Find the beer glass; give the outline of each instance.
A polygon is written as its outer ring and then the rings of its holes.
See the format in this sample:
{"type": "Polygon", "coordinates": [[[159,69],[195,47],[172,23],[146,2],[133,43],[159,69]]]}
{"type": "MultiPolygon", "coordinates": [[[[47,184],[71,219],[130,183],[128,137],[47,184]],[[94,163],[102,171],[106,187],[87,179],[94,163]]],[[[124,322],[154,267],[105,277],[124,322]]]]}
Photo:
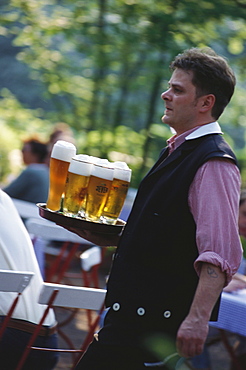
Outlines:
{"type": "Polygon", "coordinates": [[[67,179],[65,188],[63,204],[63,213],[70,216],[84,216],[85,208],[85,203],[88,185],[91,172],[92,164],[88,155],[79,154],[73,157],[69,166],[67,179]]]}
{"type": "Polygon", "coordinates": [[[85,214],[85,218],[90,221],[99,222],[103,210],[112,184],[113,178],[114,169],[111,163],[106,160],[98,158],[97,162],[92,165],[91,175],[89,181],[86,200],[85,214]]]}
{"type": "Polygon", "coordinates": [[[131,171],[125,162],[114,162],[114,176],[113,181],[109,195],[103,211],[101,219],[104,223],[111,224],[116,224],[118,218],[120,214],[126,198],[131,178],[131,171]]]}
{"type": "Polygon", "coordinates": [[[49,177],[49,191],[48,198],[46,206],[48,210],[56,211],[60,210],[61,206],[61,202],[62,196],[64,192],[65,186],[68,170],[72,157],[76,155],[76,147],[71,143],[62,140],[58,140],[53,147],[51,154],[50,162],[49,177]]]}

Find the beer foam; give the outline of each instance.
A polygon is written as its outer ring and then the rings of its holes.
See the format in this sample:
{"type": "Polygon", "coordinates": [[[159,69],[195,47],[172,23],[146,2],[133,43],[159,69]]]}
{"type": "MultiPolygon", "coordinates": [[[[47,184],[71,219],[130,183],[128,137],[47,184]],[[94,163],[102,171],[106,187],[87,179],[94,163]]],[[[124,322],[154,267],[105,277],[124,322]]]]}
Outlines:
{"type": "Polygon", "coordinates": [[[99,158],[95,157],[95,162],[93,163],[97,163],[95,164],[106,166],[104,165],[108,166],[111,166],[111,164],[107,159],[99,158]]]}
{"type": "Polygon", "coordinates": [[[73,158],[77,159],[76,160],[88,162],[91,161],[90,158],[90,156],[85,154],[78,154],[73,157],[73,158]]]}
{"type": "Polygon", "coordinates": [[[125,169],[125,170],[129,169],[128,165],[124,162],[120,161],[115,161],[114,163],[113,161],[114,168],[125,169]]]}
{"type": "Polygon", "coordinates": [[[90,176],[92,167],[92,164],[88,155],[77,155],[72,158],[72,159],[69,166],[68,172],[80,175],[86,176],[90,176]]]}
{"type": "Polygon", "coordinates": [[[76,148],[72,143],[61,140],[58,140],[54,145],[51,153],[51,157],[57,159],[67,162],[70,162],[72,157],[76,155],[76,148]]]}
{"type": "Polygon", "coordinates": [[[131,178],[131,170],[125,162],[124,162],[117,161],[113,163],[114,169],[114,178],[124,181],[130,182],[131,178]]]}
{"type": "Polygon", "coordinates": [[[109,163],[103,163],[97,164],[99,163],[93,164],[92,168],[91,175],[97,177],[112,181],[113,180],[114,170],[114,169],[111,163],[106,160],[109,163]]]}
{"type": "Polygon", "coordinates": [[[96,163],[99,158],[98,157],[90,156],[89,155],[90,159],[91,164],[92,163],[96,163]]]}

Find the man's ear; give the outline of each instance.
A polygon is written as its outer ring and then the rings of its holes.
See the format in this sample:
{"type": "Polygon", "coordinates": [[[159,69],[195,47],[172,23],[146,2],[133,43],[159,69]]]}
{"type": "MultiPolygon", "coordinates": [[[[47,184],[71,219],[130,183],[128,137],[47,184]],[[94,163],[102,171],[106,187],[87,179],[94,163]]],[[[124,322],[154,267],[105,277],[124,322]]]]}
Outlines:
{"type": "Polygon", "coordinates": [[[215,96],[212,94],[208,94],[210,95],[204,95],[202,98],[200,109],[201,112],[206,112],[210,110],[212,110],[213,107],[215,103],[215,96]]]}

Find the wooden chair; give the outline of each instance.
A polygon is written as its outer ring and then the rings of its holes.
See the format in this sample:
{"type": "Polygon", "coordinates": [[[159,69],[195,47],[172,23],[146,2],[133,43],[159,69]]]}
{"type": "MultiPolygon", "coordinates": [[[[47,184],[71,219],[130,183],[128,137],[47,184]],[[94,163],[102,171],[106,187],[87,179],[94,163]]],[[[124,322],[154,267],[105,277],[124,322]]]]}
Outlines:
{"type": "MultiPolygon", "coordinates": [[[[74,353],[78,353],[81,355],[83,352],[83,346],[79,349],[46,349],[38,347],[34,347],[33,344],[46,317],[50,308],[55,306],[64,307],[70,307],[87,309],[99,311],[103,305],[105,297],[106,290],[102,289],[88,288],[84,287],[80,287],[65,285],[50,283],[44,283],[41,291],[39,299],[39,303],[47,305],[47,308],[39,323],[28,344],[17,366],[16,370],[21,370],[27,358],[30,351],[32,350],[53,351],[74,353]]],[[[76,358],[73,364],[73,368],[74,368],[79,358],[76,358]]]]}
{"type": "Polygon", "coordinates": [[[15,292],[18,294],[17,295],[11,304],[6,316],[5,317],[3,321],[2,325],[0,329],[0,341],[2,337],[15,308],[22,293],[29,284],[34,274],[33,272],[20,271],[4,270],[0,270],[0,291],[5,292],[15,292]]]}

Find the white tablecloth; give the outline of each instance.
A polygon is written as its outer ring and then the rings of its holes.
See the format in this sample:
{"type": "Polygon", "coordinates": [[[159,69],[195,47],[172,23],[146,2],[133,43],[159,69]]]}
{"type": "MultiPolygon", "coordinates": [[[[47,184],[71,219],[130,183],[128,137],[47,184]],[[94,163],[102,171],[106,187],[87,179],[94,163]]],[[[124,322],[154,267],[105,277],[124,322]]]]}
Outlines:
{"type": "Polygon", "coordinates": [[[241,290],[233,293],[229,293],[223,292],[221,302],[219,313],[219,317],[217,322],[210,322],[210,326],[222,329],[245,336],[246,336],[246,288],[241,290]]]}

